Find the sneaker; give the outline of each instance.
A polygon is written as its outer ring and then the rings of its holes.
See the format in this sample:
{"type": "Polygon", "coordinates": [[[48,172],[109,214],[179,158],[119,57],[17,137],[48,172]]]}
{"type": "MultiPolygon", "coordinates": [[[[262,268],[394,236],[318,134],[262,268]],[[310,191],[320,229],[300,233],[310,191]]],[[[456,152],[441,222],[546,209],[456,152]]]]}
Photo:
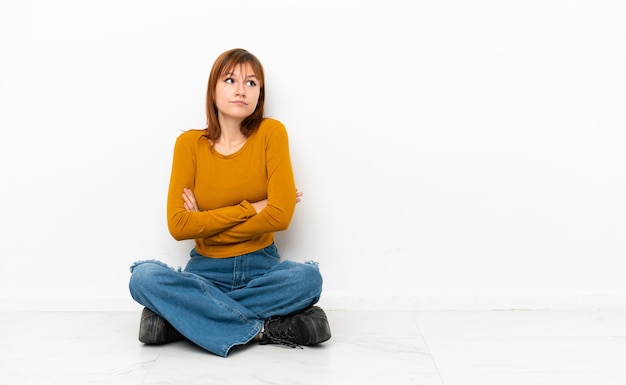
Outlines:
{"type": "Polygon", "coordinates": [[[294,347],[308,346],[318,344],[326,341],[331,338],[331,334],[327,318],[325,312],[317,306],[312,306],[301,312],[288,316],[270,317],[265,323],[260,342],[262,344],[279,344],[294,347]]]}
{"type": "Polygon", "coordinates": [[[170,323],[146,307],[142,310],[139,332],[139,341],[146,344],[163,344],[178,341],[184,339],[184,338],[170,323]]]}

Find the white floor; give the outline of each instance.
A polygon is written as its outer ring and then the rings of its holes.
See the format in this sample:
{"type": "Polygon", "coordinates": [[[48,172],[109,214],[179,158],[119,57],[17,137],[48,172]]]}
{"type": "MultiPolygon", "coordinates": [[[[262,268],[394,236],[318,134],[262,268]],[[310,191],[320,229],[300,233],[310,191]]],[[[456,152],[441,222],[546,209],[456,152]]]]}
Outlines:
{"type": "Polygon", "coordinates": [[[214,356],[185,341],[159,347],[144,346],[136,340],[139,312],[76,313],[60,312],[0,313],[0,384],[63,384],[163,384],[315,384],[322,385],[345,384],[388,384],[487,385],[580,384],[599,385],[626,384],[626,311],[586,312],[510,311],[391,311],[327,311],[333,335],[332,339],[323,345],[301,349],[255,345],[237,351],[227,358],[214,356]]]}

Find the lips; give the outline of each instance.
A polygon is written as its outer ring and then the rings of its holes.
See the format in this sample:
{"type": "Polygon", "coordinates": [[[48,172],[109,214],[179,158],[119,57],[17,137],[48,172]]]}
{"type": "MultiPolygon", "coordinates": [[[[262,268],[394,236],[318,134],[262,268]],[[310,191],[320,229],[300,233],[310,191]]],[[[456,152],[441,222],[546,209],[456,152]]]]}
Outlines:
{"type": "Polygon", "coordinates": [[[239,106],[247,106],[247,103],[245,101],[239,100],[235,100],[237,101],[231,101],[231,103],[239,106]]]}

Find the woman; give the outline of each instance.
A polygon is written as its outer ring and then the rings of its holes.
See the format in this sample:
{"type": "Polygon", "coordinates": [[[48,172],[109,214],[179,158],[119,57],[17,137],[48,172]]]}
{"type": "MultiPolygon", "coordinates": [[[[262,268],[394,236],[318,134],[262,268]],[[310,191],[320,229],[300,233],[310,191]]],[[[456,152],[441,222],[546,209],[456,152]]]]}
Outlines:
{"type": "Polygon", "coordinates": [[[195,244],[185,269],[174,270],[160,261],[138,261],[131,268],[130,291],[133,298],[145,307],[141,316],[139,340],[147,344],[161,344],[185,338],[215,354],[226,357],[233,347],[257,341],[263,344],[274,343],[296,346],[318,344],[331,338],[330,330],[324,310],[314,305],[319,300],[322,288],[322,278],[315,262],[301,263],[280,259],[274,240],[274,232],[287,229],[302,194],[296,191],[290,158],[287,131],[279,121],[264,117],[265,86],[263,66],[255,56],[243,49],[233,49],[225,52],[216,59],[209,77],[206,102],[207,129],[185,131],[176,139],[167,203],[168,228],[175,240],[194,239],[195,244]]]}

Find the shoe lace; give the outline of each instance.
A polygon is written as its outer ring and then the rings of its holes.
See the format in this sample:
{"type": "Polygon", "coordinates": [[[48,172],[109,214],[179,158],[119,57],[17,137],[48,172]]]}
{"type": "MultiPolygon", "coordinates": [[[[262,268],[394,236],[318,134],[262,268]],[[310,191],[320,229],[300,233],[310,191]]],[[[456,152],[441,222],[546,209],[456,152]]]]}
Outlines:
{"type": "Polygon", "coordinates": [[[292,341],[295,335],[291,327],[283,328],[279,327],[275,328],[271,328],[270,325],[278,321],[278,318],[270,318],[267,322],[265,330],[263,333],[262,341],[267,344],[268,343],[277,344],[294,348],[298,348],[303,349],[303,347],[296,343],[292,341]]]}

